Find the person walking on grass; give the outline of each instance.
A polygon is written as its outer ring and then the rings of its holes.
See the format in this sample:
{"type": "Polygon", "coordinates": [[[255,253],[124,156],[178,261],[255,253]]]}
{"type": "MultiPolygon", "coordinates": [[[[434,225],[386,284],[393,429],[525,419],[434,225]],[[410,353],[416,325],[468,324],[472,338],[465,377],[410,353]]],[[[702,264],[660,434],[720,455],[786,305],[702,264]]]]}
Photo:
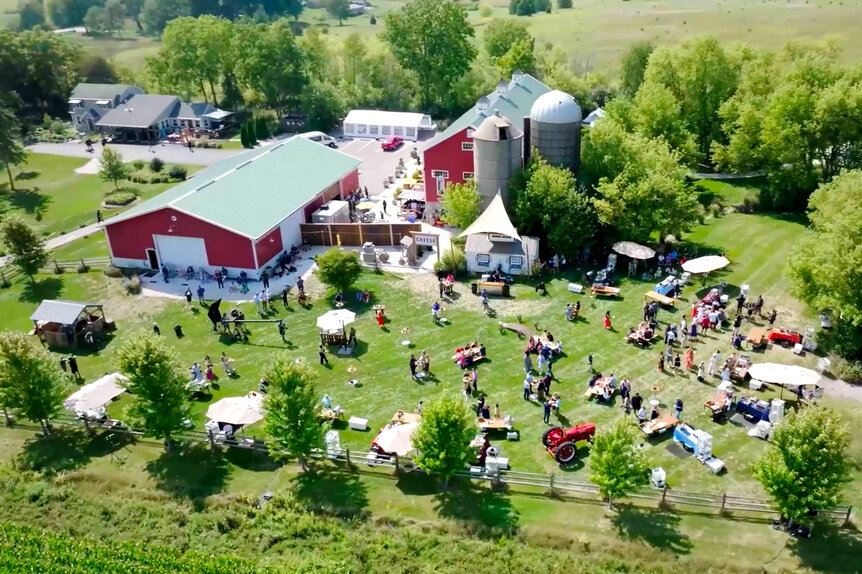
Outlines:
{"type": "Polygon", "coordinates": [[[435,324],[439,322],[439,315],[440,307],[439,302],[435,301],[431,308],[431,312],[432,322],[435,324]]]}
{"type": "Polygon", "coordinates": [[[286,288],[282,291],[281,298],[285,309],[289,309],[288,302],[288,295],[289,287],[284,287],[286,288]]]}
{"type": "Polygon", "coordinates": [[[550,424],[549,420],[551,412],[551,398],[549,398],[543,402],[543,422],[546,424],[550,424]]]}
{"type": "Polygon", "coordinates": [[[417,362],[415,356],[411,354],[409,361],[409,368],[411,376],[411,378],[415,380],[416,378],[417,366],[417,362]]]}
{"type": "Polygon", "coordinates": [[[478,373],[476,368],[473,368],[471,374],[471,380],[473,391],[479,392],[478,391],[477,385],[478,383],[478,373]]]}
{"type": "Polygon", "coordinates": [[[77,379],[81,379],[82,377],[80,373],[79,368],[76,357],[70,356],[68,359],[68,363],[69,369],[72,375],[77,379]]]}
{"type": "Polygon", "coordinates": [[[588,354],[587,358],[589,370],[591,372],[593,372],[593,356],[590,352],[590,354],[588,354]]]}
{"type": "Polygon", "coordinates": [[[681,413],[683,410],[683,402],[681,398],[676,399],[675,408],[675,417],[678,421],[680,419],[681,413]]]}
{"type": "Polygon", "coordinates": [[[525,372],[528,376],[533,369],[533,365],[532,360],[528,352],[524,352],[523,359],[523,364],[525,372]]]}
{"type": "Polygon", "coordinates": [[[203,284],[199,284],[198,288],[197,289],[197,294],[199,302],[201,305],[205,305],[205,297],[204,299],[205,290],[203,286],[203,284]]]}
{"type": "Polygon", "coordinates": [[[326,365],[328,366],[329,364],[324,345],[321,344],[319,348],[319,360],[321,365],[326,365]]]}
{"type": "Polygon", "coordinates": [[[525,378],[523,384],[523,399],[527,401],[531,400],[530,399],[531,391],[532,376],[528,373],[525,378]]]}
{"type": "Polygon", "coordinates": [[[96,218],[97,224],[101,224],[103,220],[102,215],[100,210],[97,210],[96,213],[96,218]]]}
{"type": "Polygon", "coordinates": [[[192,304],[192,292],[191,290],[188,286],[185,292],[185,297],[189,306],[190,308],[192,304]]]}

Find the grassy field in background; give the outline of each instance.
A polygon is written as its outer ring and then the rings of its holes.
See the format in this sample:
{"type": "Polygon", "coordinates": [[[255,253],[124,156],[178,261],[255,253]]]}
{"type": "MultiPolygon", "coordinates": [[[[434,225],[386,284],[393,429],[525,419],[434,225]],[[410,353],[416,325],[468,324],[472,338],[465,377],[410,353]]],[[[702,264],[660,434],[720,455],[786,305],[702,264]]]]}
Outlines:
{"type": "MultiPolygon", "coordinates": [[[[624,344],[624,331],[639,322],[643,293],[652,288],[652,281],[622,280],[622,299],[610,300],[572,295],[566,289],[569,280],[579,280],[580,270],[548,280],[549,297],[539,297],[529,285],[514,286],[515,299],[492,301],[500,316],[494,320],[483,316],[467,284],[460,284],[455,302],[444,305],[448,326],[432,326],[428,310],[436,291],[431,277],[407,278],[368,274],[362,276],[357,285],[373,292],[375,301],[386,305],[390,323],[381,332],[369,307],[353,307],[357,314],[356,329],[361,343],[357,356],[345,358],[330,354],[331,368],[316,365],[317,333],[314,319],[332,306],[316,296],[311,308],[278,309],[272,316],[287,320],[287,343],[282,343],[274,325],[253,325],[249,344],[232,343],[212,333],[203,307],[164,299],[125,297],[117,283],[96,272],[43,277],[35,288],[22,283],[0,293],[0,309],[9,328],[28,329],[30,312],[41,299],[58,297],[101,301],[119,328],[115,339],[96,355],[84,355],[79,362],[88,381],[115,369],[114,354],[127,333],[157,322],[186,367],[208,355],[216,359],[223,350],[235,359],[239,377],[221,377],[213,394],[191,402],[192,417],[199,429],[203,427],[204,413],[213,400],[254,390],[268,362],[279,351],[309,361],[318,376],[318,393],[328,393],[348,414],[369,418],[372,430],[383,426],[397,409],[414,410],[417,403],[442,393],[460,396],[461,372],[450,358],[456,347],[477,339],[486,345],[490,360],[479,367],[480,386],[491,406],[498,402],[503,413],[512,415],[523,440],[510,443],[495,437],[516,470],[551,472],[560,470],[538,441],[544,428],[540,405],[521,400],[523,342],[510,333],[499,333],[497,322],[523,316],[525,324],[552,331],[564,344],[565,356],[556,361],[553,391],[562,393],[562,416],[555,424],[573,424],[584,421],[595,421],[601,429],[624,415],[621,409],[588,402],[583,396],[589,374],[585,355],[593,353],[597,370],[631,379],[634,389],[648,399],[656,396],[667,411],[679,397],[686,403],[683,419],[714,434],[714,454],[725,461],[729,472],[716,477],[693,459],[679,460],[666,450],[671,438],[666,436],[646,447],[651,465],[667,469],[669,484],[678,489],[760,495],[760,486],[752,477],[751,464],[767,446],[733,424],[715,424],[702,411],[701,404],[713,396],[716,380],[700,385],[692,374],[657,373],[656,362],[661,344],[647,351],[624,344]],[[407,364],[410,354],[424,350],[431,352],[433,379],[420,384],[410,380],[407,364]],[[582,300],[582,321],[567,325],[562,311],[566,301],[582,300]],[[600,318],[606,310],[612,313],[615,331],[602,330],[600,318]],[[183,326],[186,336],[178,341],[170,330],[175,323],[183,326]],[[361,389],[346,385],[350,378],[360,379],[361,389]],[[407,338],[414,344],[409,350],[400,344],[407,338]]],[[[802,229],[802,224],[767,215],[732,214],[709,220],[685,238],[702,253],[724,251],[734,264],[712,280],[729,282],[731,293],[741,282],[750,284],[753,295],[763,294],[766,310],[779,309],[777,325],[803,329],[814,322],[812,315],[787,295],[788,281],[782,276],[787,251],[802,229]]],[[[705,360],[718,348],[726,357],[730,350],[729,332],[710,334],[695,345],[697,362],[705,360]]],[[[754,356],[755,361],[800,362],[812,366],[815,356],[799,357],[777,346],[754,356]]],[[[74,245],[55,255],[61,259],[102,254],[99,238],[92,237],[74,253],[74,245]]],[[[342,429],[342,442],[353,450],[367,449],[374,434],[342,429]]],[[[677,311],[659,311],[659,320],[677,322],[700,288],[688,287],[677,311]]],[[[824,401],[845,416],[855,428],[862,429],[858,405],[824,401]]],[[[583,449],[583,459],[564,471],[585,480],[589,473],[589,450],[583,449]]],[[[121,417],[125,398],[109,408],[113,416],[121,417]]],[[[862,504],[858,489],[847,492],[854,504],[862,504]]],[[[216,299],[218,291],[213,284],[207,285],[207,298],[216,299]]],[[[862,458],[862,443],[854,442],[854,457],[862,458]]],[[[241,306],[248,317],[256,314],[249,303],[241,306]]],[[[759,394],[768,398],[777,392],[769,389],[759,394]]]]}
{"type": "MultiPolygon", "coordinates": [[[[71,231],[85,224],[95,222],[95,211],[99,209],[106,193],[113,189],[113,183],[102,181],[98,175],[76,174],[74,170],[86,164],[88,159],[30,153],[26,164],[13,172],[16,182],[16,191],[11,192],[5,175],[0,181],[0,215],[13,212],[21,214],[46,235],[71,231]]],[[[136,188],[141,199],[146,199],[176,184],[140,184],[121,181],[121,187],[136,188]]],[[[122,210],[102,210],[105,218],[122,210]]],[[[200,166],[185,166],[190,174],[198,170],[200,166]]]]}

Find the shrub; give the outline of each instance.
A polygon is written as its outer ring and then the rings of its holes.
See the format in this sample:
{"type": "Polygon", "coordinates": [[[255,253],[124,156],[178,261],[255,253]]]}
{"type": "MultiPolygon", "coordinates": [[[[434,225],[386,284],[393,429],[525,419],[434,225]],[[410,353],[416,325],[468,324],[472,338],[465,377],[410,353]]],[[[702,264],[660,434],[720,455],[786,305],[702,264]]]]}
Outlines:
{"type": "Polygon", "coordinates": [[[52,260],[54,264],[53,273],[58,275],[63,273],[64,269],[60,266],[59,265],[55,258],[54,260],[52,260]]]}
{"type": "Polygon", "coordinates": [[[840,358],[833,359],[833,361],[830,369],[834,375],[848,383],[853,384],[859,384],[862,380],[862,362],[856,360],[840,358]]]}
{"type": "Polygon", "coordinates": [[[482,18],[488,18],[492,16],[493,12],[492,8],[490,6],[484,5],[479,9],[479,13],[482,18]]]}
{"type": "Polygon", "coordinates": [[[155,173],[161,172],[164,167],[164,161],[157,157],[154,157],[149,164],[150,170],[155,173]]]}
{"type": "Polygon", "coordinates": [[[393,198],[396,199],[399,197],[403,190],[403,189],[400,185],[398,188],[397,186],[393,193],[393,198]]]}
{"type": "Polygon", "coordinates": [[[187,177],[187,170],[185,167],[178,165],[174,165],[169,168],[168,172],[168,176],[172,179],[179,180],[185,180],[187,177]]]}
{"type": "Polygon", "coordinates": [[[105,196],[105,204],[125,206],[135,201],[137,195],[126,191],[111,192],[105,196]]]}
{"type": "Polygon", "coordinates": [[[82,258],[76,270],[79,273],[87,273],[90,269],[85,262],[83,258],[82,258]]]}
{"type": "Polygon", "coordinates": [[[61,135],[65,132],[66,128],[66,124],[60,120],[56,120],[51,122],[50,128],[52,132],[56,134],[61,135]]]}
{"type": "Polygon", "coordinates": [[[453,273],[453,275],[458,276],[466,270],[466,258],[464,252],[458,247],[453,245],[452,248],[444,252],[441,256],[441,261],[443,268],[453,273]]]}
{"type": "Polygon", "coordinates": [[[134,169],[137,171],[143,170],[147,163],[142,160],[135,160],[131,162],[131,163],[134,169]]]}
{"type": "Polygon", "coordinates": [[[131,278],[127,278],[123,280],[123,286],[127,294],[132,295],[136,295],[141,293],[141,282],[138,276],[135,276],[131,278]]]}
{"type": "Polygon", "coordinates": [[[122,271],[118,268],[114,266],[109,266],[103,270],[104,275],[113,278],[119,278],[123,276],[122,271]]]}
{"type": "Polygon", "coordinates": [[[759,191],[754,191],[747,193],[743,200],[743,204],[748,211],[752,212],[758,210],[760,206],[760,195],[759,191]]]}
{"type": "Polygon", "coordinates": [[[0,272],[0,288],[5,288],[3,289],[10,287],[11,285],[9,281],[5,276],[5,272],[1,271],[0,272]]]}

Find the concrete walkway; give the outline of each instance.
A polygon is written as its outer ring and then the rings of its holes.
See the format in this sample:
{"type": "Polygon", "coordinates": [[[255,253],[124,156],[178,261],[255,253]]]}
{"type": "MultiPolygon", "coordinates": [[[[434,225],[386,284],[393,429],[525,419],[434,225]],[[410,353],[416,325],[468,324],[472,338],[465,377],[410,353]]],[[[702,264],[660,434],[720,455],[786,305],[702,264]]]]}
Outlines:
{"type": "Polygon", "coordinates": [[[70,232],[46,240],[45,244],[46,250],[50,251],[70,243],[78,239],[84,238],[102,230],[103,225],[94,223],[84,227],[76,229],[70,232]]]}
{"type": "MultiPolygon", "coordinates": [[[[126,161],[142,160],[149,161],[154,157],[158,157],[167,163],[180,163],[207,166],[241,152],[242,150],[197,149],[190,150],[177,144],[159,144],[153,147],[151,152],[147,145],[107,144],[119,152],[126,161]]],[[[98,158],[101,152],[101,145],[95,144],[93,152],[88,152],[83,142],[79,141],[74,141],[63,143],[38,143],[27,147],[28,151],[35,153],[85,158],[98,158]]]]}

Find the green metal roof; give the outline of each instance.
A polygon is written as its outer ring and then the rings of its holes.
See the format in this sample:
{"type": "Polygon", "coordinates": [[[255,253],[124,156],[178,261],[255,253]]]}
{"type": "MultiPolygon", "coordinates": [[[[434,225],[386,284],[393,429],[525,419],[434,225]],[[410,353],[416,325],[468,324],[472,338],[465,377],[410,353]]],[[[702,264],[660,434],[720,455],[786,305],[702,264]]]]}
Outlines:
{"type": "Polygon", "coordinates": [[[107,225],[169,207],[254,239],[262,236],[321,192],[361,165],[361,160],[339,151],[301,137],[296,136],[288,140],[237,154],[204,169],[190,179],[107,221],[107,225]]]}
{"type": "Polygon", "coordinates": [[[506,95],[499,95],[496,91],[486,96],[489,101],[487,115],[480,115],[476,105],[459,117],[445,130],[432,139],[424,148],[428,149],[470,126],[478,127],[485,118],[496,110],[502,115],[511,120],[513,124],[523,131],[523,117],[528,116],[533,103],[542,95],[548,92],[552,89],[529,74],[524,74],[519,83],[509,82],[506,95]]]}

